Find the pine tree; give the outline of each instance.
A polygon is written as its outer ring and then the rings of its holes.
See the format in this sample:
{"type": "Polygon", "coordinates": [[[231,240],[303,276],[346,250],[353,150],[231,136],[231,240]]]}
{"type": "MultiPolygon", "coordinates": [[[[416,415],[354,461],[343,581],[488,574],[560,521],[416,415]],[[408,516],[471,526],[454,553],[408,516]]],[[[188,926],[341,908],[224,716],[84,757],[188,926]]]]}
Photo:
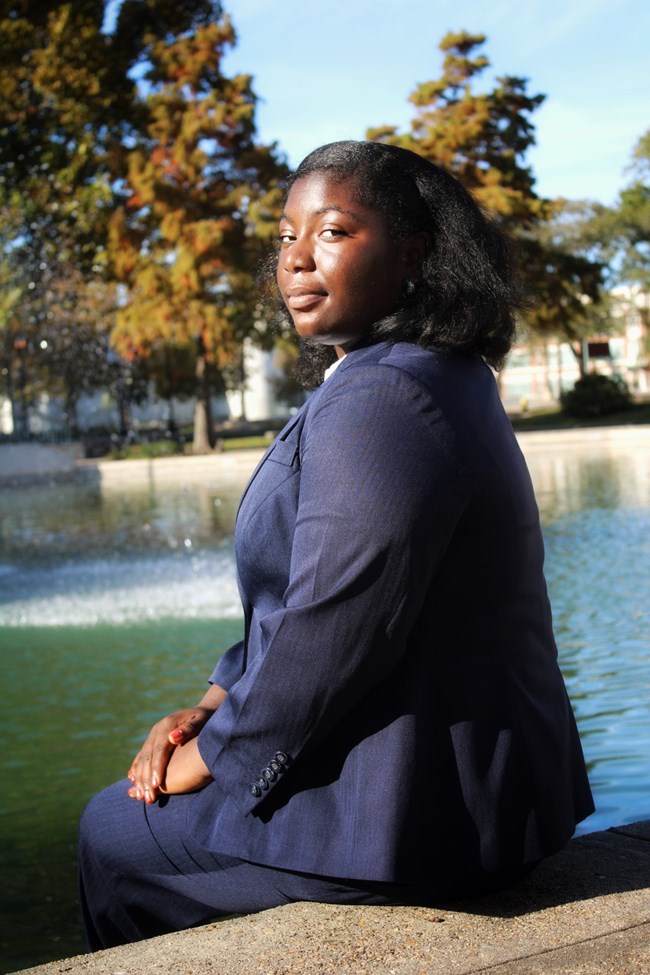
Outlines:
{"type": "Polygon", "coordinates": [[[453,173],[475,197],[517,241],[522,275],[533,300],[525,322],[533,333],[559,335],[572,341],[579,335],[584,319],[585,300],[597,301],[601,279],[601,266],[587,258],[544,243],[538,231],[558,213],[558,203],[537,196],[533,172],[525,162],[526,151],[535,144],[534,127],[529,117],[542,103],[545,96],[527,94],[527,79],[510,76],[498,77],[490,91],[477,91],[476,84],[491,63],[481,51],[486,36],[464,32],[446,34],[439,46],[444,56],[441,78],[418,85],[409,99],[417,109],[409,133],[399,133],[393,125],[368,130],[368,138],[406,147],[453,173]]]}
{"type": "Polygon", "coordinates": [[[191,32],[150,38],[141,109],[142,125],[128,159],[128,170],[121,189],[122,204],[111,218],[109,251],[115,275],[127,288],[127,301],[119,311],[114,340],[123,356],[148,355],[160,345],[193,346],[196,354],[197,401],[194,448],[200,452],[215,445],[210,409],[211,369],[227,370],[237,361],[243,338],[255,329],[256,293],[254,275],[263,242],[274,234],[281,197],[277,179],[282,172],[273,148],[256,145],[254,123],[255,101],[250,76],[225,77],[220,67],[225,50],[236,41],[231,22],[226,17],[204,23],[191,32]]]}

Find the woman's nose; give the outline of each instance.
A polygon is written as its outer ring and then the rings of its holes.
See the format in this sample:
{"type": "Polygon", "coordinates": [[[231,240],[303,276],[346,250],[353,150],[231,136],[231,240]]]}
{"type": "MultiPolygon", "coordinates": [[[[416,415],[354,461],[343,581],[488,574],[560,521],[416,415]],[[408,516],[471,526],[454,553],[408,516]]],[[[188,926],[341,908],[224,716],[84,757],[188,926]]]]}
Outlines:
{"type": "Polygon", "coordinates": [[[283,250],[283,264],[286,269],[293,273],[304,270],[313,270],[315,267],[315,261],[312,247],[308,239],[304,237],[296,237],[290,245],[283,250]]]}

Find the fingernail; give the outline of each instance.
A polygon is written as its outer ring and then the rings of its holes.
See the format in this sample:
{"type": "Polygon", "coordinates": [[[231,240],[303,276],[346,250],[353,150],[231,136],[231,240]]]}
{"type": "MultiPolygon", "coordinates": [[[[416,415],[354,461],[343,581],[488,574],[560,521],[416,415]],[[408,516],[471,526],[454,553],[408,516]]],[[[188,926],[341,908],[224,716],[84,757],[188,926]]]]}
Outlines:
{"type": "Polygon", "coordinates": [[[171,732],[170,737],[176,742],[180,742],[178,741],[182,740],[183,734],[181,730],[179,729],[175,729],[175,730],[171,732]]]}
{"type": "Polygon", "coordinates": [[[159,783],[157,774],[154,772],[152,775],[152,784],[154,787],[158,787],[159,783]]]}

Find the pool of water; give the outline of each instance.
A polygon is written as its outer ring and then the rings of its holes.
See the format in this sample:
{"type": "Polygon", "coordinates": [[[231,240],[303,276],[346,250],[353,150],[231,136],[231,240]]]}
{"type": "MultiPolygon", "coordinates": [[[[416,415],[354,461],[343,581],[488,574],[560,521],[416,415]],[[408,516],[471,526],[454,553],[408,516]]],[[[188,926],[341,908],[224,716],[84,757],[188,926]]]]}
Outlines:
{"type": "MultiPolygon", "coordinates": [[[[199,697],[218,654],[240,637],[240,610],[234,580],[232,526],[241,484],[201,481],[175,486],[55,486],[0,491],[0,655],[4,705],[0,725],[3,759],[0,773],[1,971],[9,971],[83,951],[75,901],[75,829],[80,812],[90,795],[124,773],[147,728],[160,715],[199,697]]],[[[580,727],[598,810],[580,829],[585,832],[650,816],[647,746],[650,736],[650,468],[647,454],[632,447],[592,444],[582,448],[558,449],[539,440],[526,450],[541,509],[547,550],[547,574],[563,668],[580,727]]]]}

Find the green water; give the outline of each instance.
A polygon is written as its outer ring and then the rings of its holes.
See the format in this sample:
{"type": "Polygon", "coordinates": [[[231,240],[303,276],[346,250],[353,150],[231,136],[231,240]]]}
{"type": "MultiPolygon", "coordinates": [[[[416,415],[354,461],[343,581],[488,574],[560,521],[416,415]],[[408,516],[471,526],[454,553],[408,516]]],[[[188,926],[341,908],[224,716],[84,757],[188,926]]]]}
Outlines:
{"type": "MultiPolygon", "coordinates": [[[[101,490],[98,486],[34,488],[0,492],[0,677],[2,684],[0,802],[0,971],[11,971],[82,951],[75,878],[75,837],[77,820],[89,796],[123,775],[149,726],[164,713],[197,700],[220,652],[241,637],[240,610],[234,580],[232,525],[241,486],[202,482],[101,490]]],[[[532,451],[528,457],[539,500],[547,551],[547,572],[563,669],[578,719],[598,810],[580,829],[587,831],[650,817],[650,782],[647,753],[650,730],[650,465],[646,452],[596,446],[586,449],[532,451]]]]}
{"type": "Polygon", "coordinates": [[[87,800],[109,782],[124,776],[147,728],[163,714],[200,698],[219,652],[240,638],[238,621],[178,623],[170,620],[129,625],[61,628],[16,628],[2,634],[3,663],[10,673],[11,692],[3,710],[0,835],[3,880],[0,891],[0,911],[3,926],[1,948],[4,972],[84,950],[76,906],[75,837],[77,820],[87,800]]]}

